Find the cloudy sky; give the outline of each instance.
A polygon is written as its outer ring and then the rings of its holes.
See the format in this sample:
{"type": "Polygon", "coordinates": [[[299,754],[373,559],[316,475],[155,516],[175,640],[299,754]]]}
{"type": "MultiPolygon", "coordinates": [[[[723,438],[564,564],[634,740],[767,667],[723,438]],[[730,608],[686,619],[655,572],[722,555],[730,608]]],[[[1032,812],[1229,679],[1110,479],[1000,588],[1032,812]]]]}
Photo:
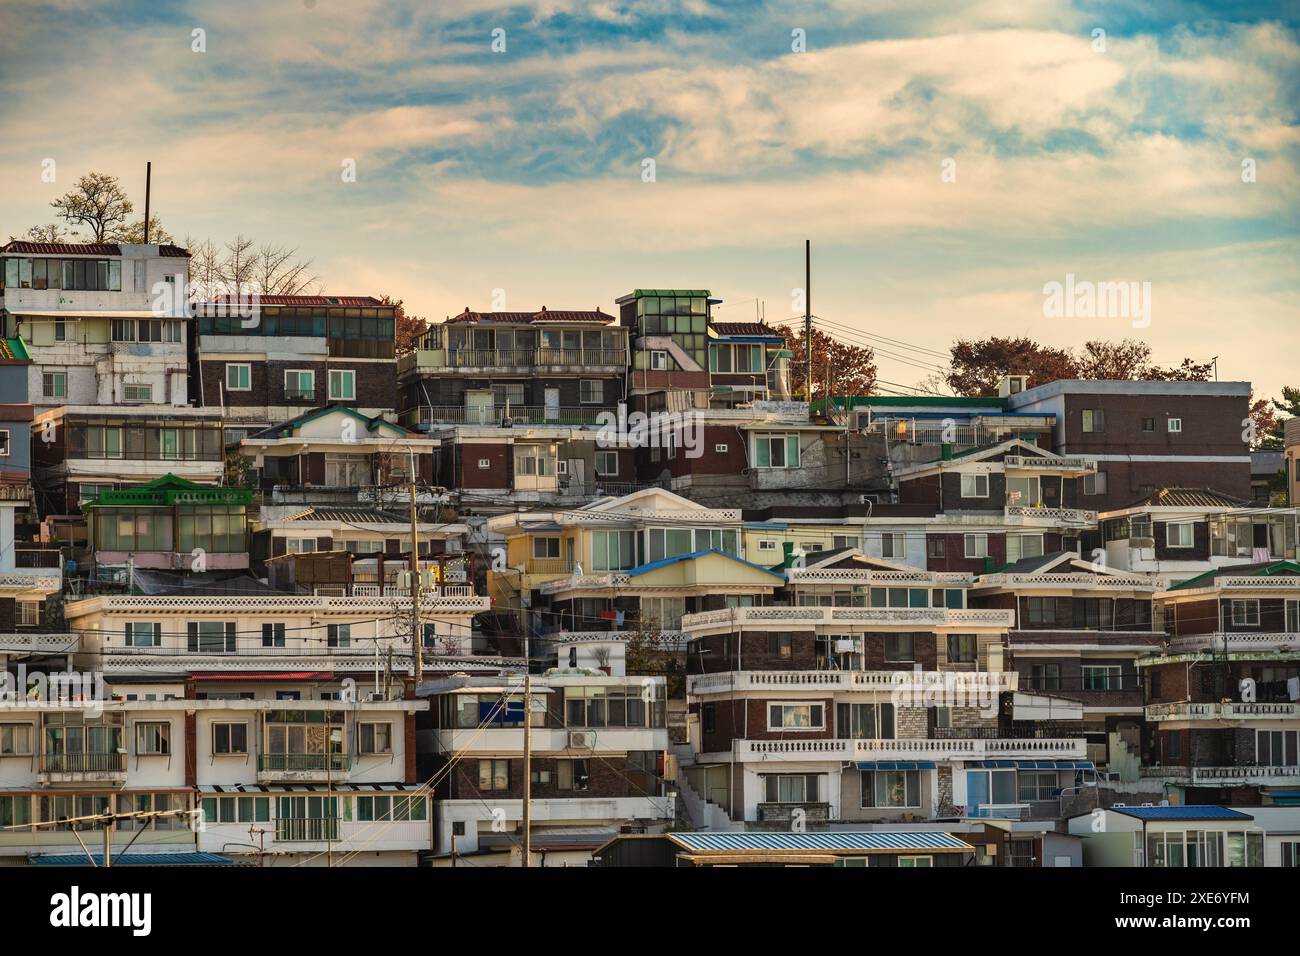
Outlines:
{"type": "Polygon", "coordinates": [[[1263,394],[1300,382],[1300,242],[1295,234],[1300,203],[1300,9],[1295,2],[1049,2],[1045,0],[832,0],[771,4],[726,0],[539,0],[274,0],[206,2],[2,0],[0,25],[0,236],[52,220],[48,204],[88,169],[119,175],[142,209],[145,160],[154,161],[154,207],[177,238],[247,235],[300,248],[335,294],[393,294],[430,319],[489,305],[500,288],[509,309],[613,307],[614,298],[635,287],[706,287],[723,299],[719,318],[787,320],[796,310],[791,291],[803,285],[803,239],[814,242],[813,310],[846,338],[881,345],[880,378],[906,386],[922,382],[956,335],[1025,334],[1055,346],[1130,335],[1149,341],[1162,364],[1219,356],[1220,379],[1252,379],[1263,394]],[[1045,317],[1043,285],[1070,275],[1088,282],[1150,282],[1150,319],[1045,317]],[[41,162],[56,160],[57,182],[41,182],[41,162]]]}

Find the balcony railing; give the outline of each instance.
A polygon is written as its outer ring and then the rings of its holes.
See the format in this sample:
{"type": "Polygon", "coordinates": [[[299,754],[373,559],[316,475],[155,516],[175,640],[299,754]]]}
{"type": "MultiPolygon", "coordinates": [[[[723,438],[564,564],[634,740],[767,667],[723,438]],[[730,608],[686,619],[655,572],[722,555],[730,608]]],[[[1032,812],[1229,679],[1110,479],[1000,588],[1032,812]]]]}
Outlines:
{"type": "Polygon", "coordinates": [[[1285,702],[1175,702],[1146,705],[1145,716],[1148,721],[1198,720],[1227,720],[1294,719],[1300,716],[1300,704],[1285,702]]]}
{"type": "Polygon", "coordinates": [[[627,366],[627,353],[622,349],[572,349],[538,348],[531,349],[482,350],[478,349],[453,349],[447,351],[447,366],[453,368],[512,368],[525,369],[553,367],[588,368],[608,366],[623,368],[627,366]]]}
{"type": "Polygon", "coordinates": [[[828,607],[799,606],[795,607],[763,607],[724,609],[684,615],[681,624],[682,629],[732,623],[749,625],[768,624],[805,624],[810,625],[857,624],[887,626],[949,626],[1011,628],[1015,612],[1009,609],[897,608],[871,608],[846,606],[828,607]]]}
{"type": "Polygon", "coordinates": [[[338,840],[338,818],[284,818],[276,820],[276,840],[283,842],[318,842],[338,840]]]}
{"type": "Polygon", "coordinates": [[[1271,785],[1294,786],[1300,783],[1300,766],[1271,766],[1251,765],[1229,766],[1201,766],[1193,767],[1170,765],[1146,765],[1141,768],[1141,776],[1189,781],[1194,784],[1205,784],[1213,786],[1246,785],[1271,785]]]}
{"type": "Polygon", "coordinates": [[[1050,471],[1096,472],[1098,463],[1094,460],[1077,457],[1068,457],[1057,459],[1043,457],[1007,455],[1003,460],[1005,469],[1024,469],[1050,471]]]}
{"type": "Polygon", "coordinates": [[[127,757],[125,753],[115,752],[101,753],[43,753],[40,759],[40,770],[44,773],[125,773],[127,757]]]}
{"type": "Polygon", "coordinates": [[[612,409],[596,405],[586,406],[553,406],[505,405],[491,406],[422,406],[407,411],[403,416],[408,426],[440,424],[497,425],[507,420],[517,424],[583,425],[596,423],[599,415],[612,409]]]}
{"type": "Polygon", "coordinates": [[[1053,526],[1084,527],[1096,525],[1097,512],[1081,509],[1055,508],[1028,506],[1008,505],[1004,508],[1006,519],[1019,519],[1025,523],[1039,524],[1053,526]]]}
{"type": "Polygon", "coordinates": [[[1217,632],[1197,635],[1177,636],[1170,638],[1169,652],[1175,655],[1179,654],[1207,652],[1249,655],[1253,653],[1275,651],[1300,651],[1300,633],[1292,632],[1217,632]]]}
{"type": "Polygon", "coordinates": [[[895,671],[826,670],[816,671],[742,671],[688,676],[688,691],[691,695],[737,691],[794,691],[799,690],[849,692],[942,689],[967,691],[988,690],[998,693],[1015,690],[1019,675],[1015,672],[960,671],[920,671],[901,668],[895,671]]]}
{"type": "Polygon", "coordinates": [[[774,739],[737,741],[737,752],[742,760],[870,760],[891,759],[968,760],[1002,758],[1050,759],[1085,759],[1087,755],[1086,741],[1082,738],[992,739],[940,739],[918,738],[880,739],[847,739],[825,738],[800,740],[774,739]]]}
{"type": "MultiPolygon", "coordinates": [[[[258,756],[258,771],[263,772],[305,772],[316,771],[325,772],[327,768],[327,755],[320,753],[265,753],[258,756]]],[[[344,752],[329,755],[329,771],[347,771],[350,765],[350,756],[344,752]]]]}

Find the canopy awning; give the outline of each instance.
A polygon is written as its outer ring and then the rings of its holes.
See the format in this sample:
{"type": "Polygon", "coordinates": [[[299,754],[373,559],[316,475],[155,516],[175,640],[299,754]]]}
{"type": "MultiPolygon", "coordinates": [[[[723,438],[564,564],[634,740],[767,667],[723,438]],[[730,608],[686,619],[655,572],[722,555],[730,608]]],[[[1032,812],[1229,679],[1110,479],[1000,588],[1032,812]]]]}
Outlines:
{"type": "Polygon", "coordinates": [[[968,763],[966,768],[985,769],[1049,770],[1095,770],[1095,762],[1083,760],[983,760],[968,763]]]}
{"type": "MultiPolygon", "coordinates": [[[[233,861],[226,857],[217,854],[204,852],[125,852],[111,857],[113,867],[128,866],[211,866],[232,865],[233,861]]],[[[28,858],[29,864],[36,866],[78,866],[87,867],[103,865],[103,851],[91,851],[87,853],[32,855],[28,858]]]]}
{"type": "Polygon", "coordinates": [[[888,771],[919,770],[931,770],[936,769],[936,763],[932,761],[877,761],[875,762],[859,762],[855,764],[856,769],[861,770],[888,771]]]}

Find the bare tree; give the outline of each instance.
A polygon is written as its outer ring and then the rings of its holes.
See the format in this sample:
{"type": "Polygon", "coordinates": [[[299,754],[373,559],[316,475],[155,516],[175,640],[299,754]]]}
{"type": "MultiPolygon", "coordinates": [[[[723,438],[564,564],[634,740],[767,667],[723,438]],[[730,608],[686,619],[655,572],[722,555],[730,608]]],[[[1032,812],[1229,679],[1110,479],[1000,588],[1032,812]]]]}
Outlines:
{"type": "Polygon", "coordinates": [[[312,261],[297,259],[297,249],[269,244],[258,246],[254,270],[254,279],[263,295],[297,295],[313,291],[319,285],[319,277],[311,272],[312,261]]]}
{"type": "Polygon", "coordinates": [[[236,292],[252,284],[256,262],[254,247],[254,240],[239,234],[231,241],[225,242],[221,263],[220,278],[227,292],[236,292]]]}
{"type": "Polygon", "coordinates": [[[185,244],[191,253],[190,284],[193,297],[198,300],[209,300],[222,295],[234,296],[243,291],[256,291],[263,295],[292,295],[313,293],[321,287],[320,278],[311,270],[312,260],[299,258],[296,248],[267,243],[259,244],[251,237],[241,234],[219,246],[209,238],[201,239],[186,236],[185,244]]]}
{"type": "Polygon", "coordinates": [[[134,207],[116,177],[91,171],[79,179],[75,188],[50,204],[68,224],[77,223],[88,227],[94,242],[104,242],[107,234],[126,221],[134,207]]]}
{"type": "Polygon", "coordinates": [[[57,223],[52,223],[44,226],[34,226],[28,229],[22,238],[28,241],[52,243],[65,242],[74,238],[73,234],[63,226],[57,223]]]}
{"type": "Polygon", "coordinates": [[[198,240],[186,235],[185,246],[190,252],[190,287],[193,297],[201,301],[209,300],[221,290],[221,254],[219,249],[211,239],[198,240]]]}

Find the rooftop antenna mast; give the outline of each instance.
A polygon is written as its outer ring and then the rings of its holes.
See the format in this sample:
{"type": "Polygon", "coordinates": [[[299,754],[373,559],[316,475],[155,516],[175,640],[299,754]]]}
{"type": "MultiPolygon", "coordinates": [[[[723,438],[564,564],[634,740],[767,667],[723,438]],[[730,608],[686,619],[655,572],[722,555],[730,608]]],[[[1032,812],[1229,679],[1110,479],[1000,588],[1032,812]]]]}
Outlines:
{"type": "Polygon", "coordinates": [[[146,163],[146,179],[145,202],[143,234],[143,243],[148,244],[149,240],[150,218],[151,182],[151,169],[152,163],[150,161],[146,163]]]}

